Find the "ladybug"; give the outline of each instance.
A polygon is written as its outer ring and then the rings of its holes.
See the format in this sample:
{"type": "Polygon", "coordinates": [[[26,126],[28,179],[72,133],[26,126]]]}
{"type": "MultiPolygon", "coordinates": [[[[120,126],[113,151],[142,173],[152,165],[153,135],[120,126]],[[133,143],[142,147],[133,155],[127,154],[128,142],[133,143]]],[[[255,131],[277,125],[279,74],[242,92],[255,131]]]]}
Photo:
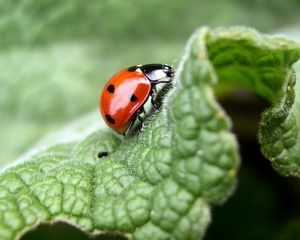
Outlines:
{"type": "Polygon", "coordinates": [[[127,133],[137,118],[142,122],[143,120],[140,115],[140,114],[144,112],[144,105],[150,96],[152,105],[156,108],[157,107],[154,101],[156,91],[155,86],[161,83],[170,83],[174,76],[175,71],[171,66],[164,64],[147,64],[145,65],[137,65],[122,70],[109,79],[104,88],[100,97],[100,109],[102,117],[107,125],[118,133],[124,135],[127,133]]]}

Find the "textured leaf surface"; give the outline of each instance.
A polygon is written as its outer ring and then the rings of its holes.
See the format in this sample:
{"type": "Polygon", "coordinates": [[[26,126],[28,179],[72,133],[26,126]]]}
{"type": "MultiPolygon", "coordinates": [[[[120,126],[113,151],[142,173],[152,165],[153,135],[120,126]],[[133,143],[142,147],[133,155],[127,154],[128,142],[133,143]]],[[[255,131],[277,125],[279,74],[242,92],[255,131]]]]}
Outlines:
{"type": "Polygon", "coordinates": [[[230,33],[219,33],[218,31],[211,35],[208,48],[211,60],[217,72],[219,78],[221,82],[226,81],[226,84],[231,84],[245,87],[266,99],[273,105],[262,114],[259,132],[259,140],[261,144],[263,153],[271,162],[276,171],[283,175],[289,175],[300,176],[300,98],[299,93],[300,87],[299,80],[296,84],[296,78],[295,71],[291,66],[300,57],[300,45],[284,39],[280,37],[272,38],[265,36],[260,36],[253,32],[249,34],[246,40],[244,33],[241,39],[239,31],[231,33],[239,40],[232,42],[230,33]],[[255,41],[259,49],[252,45],[255,41]]]}
{"type": "MultiPolygon", "coordinates": [[[[177,72],[173,87],[166,96],[161,110],[146,121],[146,128],[121,140],[108,129],[96,131],[80,140],[54,146],[3,172],[0,177],[0,239],[13,239],[40,222],[67,221],[90,233],[97,232],[122,232],[132,239],[198,239],[202,237],[210,220],[210,205],[223,203],[231,193],[235,185],[236,173],[239,163],[235,138],[230,131],[230,122],[216,101],[213,92],[213,86],[218,81],[245,86],[264,97],[276,106],[287,98],[292,106],[293,98],[283,90],[290,88],[290,92],[294,94],[292,82],[296,80],[291,75],[291,65],[299,56],[299,46],[280,38],[273,38],[260,35],[254,31],[242,28],[224,29],[212,31],[204,27],[191,37],[177,72]],[[111,154],[107,158],[98,159],[96,154],[100,151],[107,151],[111,154]]],[[[276,146],[267,148],[266,135],[263,123],[260,137],[266,155],[272,152],[276,146]]],[[[263,121],[269,113],[264,113],[262,122],[273,127],[273,119],[269,122],[263,121]]]]}
{"type": "MultiPolygon", "coordinates": [[[[300,177],[300,95],[300,84],[298,80],[296,83],[296,76],[294,70],[290,69],[283,65],[281,71],[286,72],[286,78],[280,93],[280,99],[278,99],[274,107],[267,110],[262,116],[260,132],[260,141],[262,145],[262,150],[265,155],[271,162],[274,168],[281,174],[289,177],[290,175],[300,177]]],[[[299,62],[296,65],[298,74],[300,71],[299,62]]]]}

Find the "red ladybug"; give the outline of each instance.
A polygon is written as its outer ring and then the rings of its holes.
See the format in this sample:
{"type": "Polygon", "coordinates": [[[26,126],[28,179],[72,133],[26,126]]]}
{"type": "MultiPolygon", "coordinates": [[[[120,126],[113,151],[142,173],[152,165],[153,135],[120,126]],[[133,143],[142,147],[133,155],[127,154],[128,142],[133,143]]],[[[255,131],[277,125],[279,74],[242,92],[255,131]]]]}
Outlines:
{"type": "Polygon", "coordinates": [[[100,99],[100,108],[102,116],[107,125],[118,133],[125,135],[129,130],[136,118],[142,121],[142,118],[139,116],[144,110],[143,106],[150,96],[151,98],[151,103],[156,107],[154,102],[155,86],[160,83],[170,83],[174,76],[174,70],[171,66],[163,64],[148,64],[146,65],[138,65],[127,68],[119,72],[109,79],[102,92],[100,99]]]}

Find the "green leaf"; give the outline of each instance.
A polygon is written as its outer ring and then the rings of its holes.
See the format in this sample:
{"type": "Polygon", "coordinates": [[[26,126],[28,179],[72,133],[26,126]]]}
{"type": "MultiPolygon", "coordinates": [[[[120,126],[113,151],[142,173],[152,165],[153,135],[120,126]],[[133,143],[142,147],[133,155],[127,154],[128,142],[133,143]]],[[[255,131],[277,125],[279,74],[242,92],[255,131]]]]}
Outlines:
{"type": "Polygon", "coordinates": [[[263,153],[271,162],[276,171],[283,175],[287,176],[291,175],[300,176],[300,94],[294,94],[300,91],[300,85],[296,80],[295,70],[290,66],[299,59],[300,53],[300,45],[294,42],[285,40],[281,37],[271,37],[260,35],[251,31],[247,33],[243,32],[242,37],[240,31],[233,30],[225,33],[216,31],[212,34],[208,43],[210,58],[215,68],[220,81],[237,86],[243,86],[264,98],[273,105],[262,114],[259,132],[259,139],[263,153]],[[237,41],[232,41],[233,35],[237,41]]]}
{"type": "MultiPolygon", "coordinates": [[[[296,77],[294,69],[290,69],[286,66],[282,66],[281,71],[285,73],[285,82],[283,82],[280,91],[280,98],[278,98],[274,106],[263,113],[260,126],[260,132],[259,139],[262,145],[262,150],[264,154],[271,162],[273,167],[281,174],[285,176],[291,176],[289,175],[300,177],[300,98],[299,94],[300,90],[300,84],[298,80],[296,83],[296,77]]],[[[296,68],[300,69],[298,63],[296,68]]]]}
{"type": "MultiPolygon", "coordinates": [[[[102,128],[86,136],[82,135],[80,139],[58,144],[29,158],[2,172],[0,179],[0,239],[15,239],[40,222],[66,221],[89,233],[121,232],[129,238],[140,239],[197,239],[202,238],[210,221],[210,205],[223,203],[230,195],[234,189],[239,161],[236,139],[230,131],[231,123],[215,98],[213,88],[217,81],[245,86],[264,97],[278,108],[283,101],[287,99],[292,103],[294,94],[286,94],[282,89],[290,88],[289,92],[294,93],[291,81],[295,81],[291,74],[291,66],[298,58],[300,54],[299,46],[281,38],[264,36],[250,29],[238,28],[212,30],[203,27],[191,37],[176,73],[173,88],[165,95],[161,110],[147,119],[145,128],[123,138],[116,136],[111,130],[102,128]],[[109,157],[97,159],[98,151],[109,151],[109,157]]],[[[276,146],[266,149],[265,139],[269,139],[262,126],[260,137],[266,153],[272,152],[276,146]]],[[[266,126],[273,127],[273,120],[265,122],[267,113],[262,116],[266,126]]]]}

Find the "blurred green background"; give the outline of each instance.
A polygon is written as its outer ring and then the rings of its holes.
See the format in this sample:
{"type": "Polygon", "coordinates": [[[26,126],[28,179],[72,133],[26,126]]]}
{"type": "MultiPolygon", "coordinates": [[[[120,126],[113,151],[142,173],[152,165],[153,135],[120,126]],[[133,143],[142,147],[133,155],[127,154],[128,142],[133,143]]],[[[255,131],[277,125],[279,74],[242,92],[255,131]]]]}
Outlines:
{"type": "MultiPolygon", "coordinates": [[[[153,1],[137,0],[96,0],[84,1],[76,0],[70,1],[64,0],[20,0],[10,1],[0,0],[0,158],[0,167],[9,164],[50,133],[59,131],[64,125],[92,112],[98,107],[98,100],[101,89],[106,80],[117,71],[130,65],[159,62],[177,65],[188,37],[197,28],[204,25],[213,27],[239,25],[251,26],[262,32],[281,32],[292,27],[294,32],[300,32],[300,0],[283,0],[233,0],[229,1],[215,0],[206,1],[186,0],[153,1]]],[[[299,181],[280,177],[273,171],[268,161],[260,155],[256,141],[256,128],[257,118],[265,103],[254,101],[252,132],[245,134],[238,131],[244,127],[235,128],[241,142],[242,163],[239,186],[236,193],[225,206],[213,210],[214,220],[208,231],[207,239],[249,239],[274,239],[275,236],[281,239],[300,239],[300,238],[287,238],[286,234],[296,234],[300,221],[297,220],[299,213],[299,181]]],[[[46,239],[45,235],[40,236],[45,232],[49,239],[67,239],[64,234],[68,232],[59,227],[59,237],[47,235],[48,227],[31,234],[28,239],[46,239]]],[[[227,109],[238,115],[239,111],[232,107],[233,100],[227,109]]],[[[237,127],[241,123],[237,120],[237,127]]]]}

